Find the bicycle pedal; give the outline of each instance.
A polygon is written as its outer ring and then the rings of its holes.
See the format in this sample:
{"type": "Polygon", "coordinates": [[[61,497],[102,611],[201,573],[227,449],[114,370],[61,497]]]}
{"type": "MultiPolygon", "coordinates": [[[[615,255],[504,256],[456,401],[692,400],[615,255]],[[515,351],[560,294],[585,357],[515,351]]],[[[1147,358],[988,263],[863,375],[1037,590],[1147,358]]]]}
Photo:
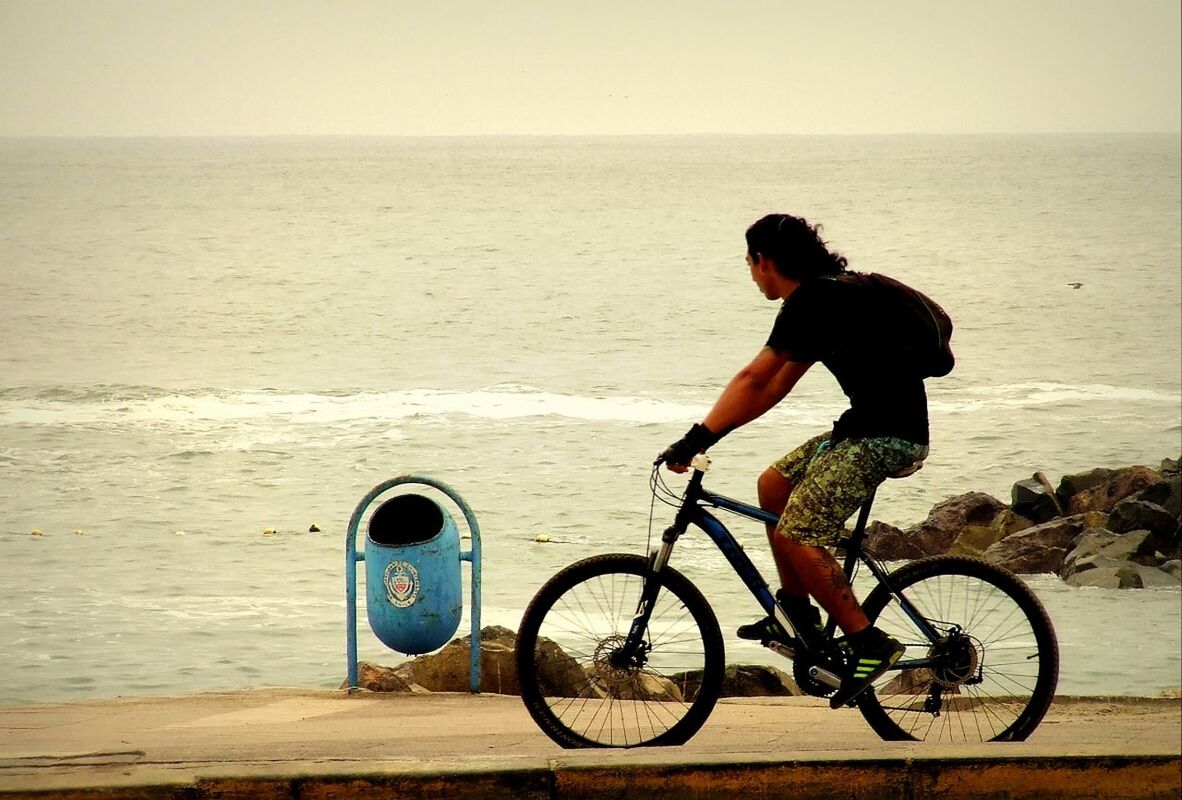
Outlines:
{"type": "Polygon", "coordinates": [[[808,673],[809,677],[819,682],[832,688],[838,688],[841,683],[841,678],[834,673],[818,666],[809,667],[808,673]]]}
{"type": "Polygon", "coordinates": [[[790,660],[795,658],[796,654],[796,650],[787,644],[778,640],[770,639],[765,639],[760,642],[762,646],[790,660]]]}

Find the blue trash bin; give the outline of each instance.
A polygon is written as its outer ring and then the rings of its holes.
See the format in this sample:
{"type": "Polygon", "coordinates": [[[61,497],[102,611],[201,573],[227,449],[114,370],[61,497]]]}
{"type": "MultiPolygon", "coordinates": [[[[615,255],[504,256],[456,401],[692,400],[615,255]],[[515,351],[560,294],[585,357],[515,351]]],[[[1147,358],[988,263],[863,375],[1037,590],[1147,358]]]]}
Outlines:
{"type": "Polygon", "coordinates": [[[448,642],[458,629],[462,613],[461,556],[458,530],[450,514],[430,498],[416,494],[403,494],[386,501],[371,516],[365,541],[366,587],[366,607],[369,623],[376,636],[390,648],[408,655],[417,655],[434,651],[448,642]]]}

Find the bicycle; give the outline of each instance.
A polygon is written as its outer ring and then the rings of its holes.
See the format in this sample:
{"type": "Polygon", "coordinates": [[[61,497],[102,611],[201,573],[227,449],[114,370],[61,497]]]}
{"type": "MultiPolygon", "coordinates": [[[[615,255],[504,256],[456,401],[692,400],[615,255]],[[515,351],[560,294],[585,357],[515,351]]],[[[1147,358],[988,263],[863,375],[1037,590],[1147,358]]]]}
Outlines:
{"type": "MultiPolygon", "coordinates": [[[[822,633],[801,638],[735,537],[708,509],[718,509],[763,523],[775,523],[776,515],[707,490],[701,484],[711,461],[702,454],[693,460],[688,485],[680,497],[667,486],[656,465],[650,485],[654,499],[678,508],[673,522],[646,556],[618,553],[589,557],[563,568],[541,587],[525,610],[516,640],[516,662],[523,701],[531,717],[550,738],[565,748],[682,745],[704,725],[721,693],[725,667],[723,638],[714,612],[697,586],[668,564],[676,541],[694,524],[714,542],[765,613],[774,616],[790,635],[788,642],[769,640],[761,644],[792,661],[793,677],[804,693],[822,698],[835,692],[847,667],[847,654],[833,619],[826,622],[822,633]]],[[[1016,575],[978,558],[954,555],[929,555],[890,571],[863,547],[873,494],[860,509],[854,530],[834,548],[844,552],[844,571],[851,584],[859,564],[867,567],[876,584],[862,605],[869,620],[907,646],[905,654],[889,671],[851,702],[884,740],[1023,741],[1038,727],[1052,701],[1058,678],[1058,646],[1052,623],[1036,595],[1016,575]]]]}

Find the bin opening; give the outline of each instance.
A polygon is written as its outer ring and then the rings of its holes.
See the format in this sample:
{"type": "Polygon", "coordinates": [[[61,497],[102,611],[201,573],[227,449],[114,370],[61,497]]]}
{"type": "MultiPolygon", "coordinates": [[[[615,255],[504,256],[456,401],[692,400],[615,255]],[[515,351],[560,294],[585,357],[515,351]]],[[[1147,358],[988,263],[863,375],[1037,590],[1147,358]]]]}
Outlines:
{"type": "Polygon", "coordinates": [[[407,494],[395,497],[382,504],[374,513],[369,521],[368,536],[375,543],[380,545],[397,546],[426,542],[436,536],[443,530],[445,523],[443,511],[434,501],[421,495],[407,494]]]}

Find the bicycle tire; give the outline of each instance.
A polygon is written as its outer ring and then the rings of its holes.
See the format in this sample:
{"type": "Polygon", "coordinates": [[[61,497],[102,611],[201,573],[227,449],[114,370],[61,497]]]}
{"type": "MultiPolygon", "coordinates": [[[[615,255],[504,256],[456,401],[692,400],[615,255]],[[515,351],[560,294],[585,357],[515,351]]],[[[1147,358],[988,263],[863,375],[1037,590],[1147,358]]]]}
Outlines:
{"type": "Polygon", "coordinates": [[[582,560],[562,569],[541,587],[525,611],[517,635],[515,657],[523,702],[532,718],[551,739],[565,748],[683,745],[703,726],[719,697],[724,669],[724,645],[715,614],[698,589],[685,576],[667,566],[660,572],[660,589],[646,636],[649,648],[643,668],[620,668],[608,662],[614,646],[624,642],[636,611],[647,567],[647,558],[631,554],[606,554],[582,560]]]}
{"type": "Polygon", "coordinates": [[[1054,628],[1041,602],[1025,583],[1011,572],[975,557],[943,555],[913,561],[891,574],[890,583],[915,606],[935,628],[947,635],[955,624],[967,635],[959,638],[945,636],[944,645],[934,646],[905,614],[886,586],[878,585],[862,606],[871,622],[909,646],[902,660],[918,658],[926,647],[928,655],[943,654],[934,667],[888,672],[856,702],[869,725],[885,740],[930,740],[956,742],[1023,741],[1038,727],[1053,699],[1058,679],[1059,655],[1054,628]],[[923,705],[934,698],[939,700],[939,715],[923,705]]]}

